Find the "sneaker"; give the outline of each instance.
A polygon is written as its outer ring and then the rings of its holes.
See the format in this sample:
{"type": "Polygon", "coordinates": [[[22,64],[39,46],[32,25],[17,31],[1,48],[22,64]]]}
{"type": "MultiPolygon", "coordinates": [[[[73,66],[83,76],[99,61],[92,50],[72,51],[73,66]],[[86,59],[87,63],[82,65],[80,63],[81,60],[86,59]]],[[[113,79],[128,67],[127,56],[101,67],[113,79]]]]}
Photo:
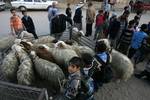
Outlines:
{"type": "Polygon", "coordinates": [[[135,74],[134,76],[139,79],[142,78],[141,74],[135,74]]]}

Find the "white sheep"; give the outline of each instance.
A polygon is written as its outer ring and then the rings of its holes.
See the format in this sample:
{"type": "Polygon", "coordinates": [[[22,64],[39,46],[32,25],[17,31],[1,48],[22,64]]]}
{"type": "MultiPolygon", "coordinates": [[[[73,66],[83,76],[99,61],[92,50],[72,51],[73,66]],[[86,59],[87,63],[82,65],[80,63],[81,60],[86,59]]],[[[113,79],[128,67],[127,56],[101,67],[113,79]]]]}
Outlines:
{"type": "Polygon", "coordinates": [[[17,77],[19,85],[20,84],[27,85],[31,85],[34,80],[35,76],[34,77],[33,65],[31,60],[29,56],[23,49],[24,48],[19,45],[14,45],[13,50],[15,50],[15,51],[20,62],[19,68],[17,72],[17,77]]]}
{"type": "Polygon", "coordinates": [[[56,39],[54,37],[50,36],[41,36],[43,37],[39,37],[39,39],[33,40],[33,44],[40,44],[51,43],[56,39]]]}
{"type": "Polygon", "coordinates": [[[10,36],[8,37],[6,37],[0,38],[0,51],[2,51],[10,47],[14,44],[15,38],[16,37],[10,36]]]}
{"type": "Polygon", "coordinates": [[[110,49],[111,50],[112,60],[111,64],[113,69],[115,72],[117,78],[121,80],[127,81],[132,75],[134,72],[134,67],[130,59],[125,55],[119,52],[114,49],[112,49],[111,48],[110,43],[108,39],[101,39],[98,41],[102,41],[106,44],[107,48],[107,51],[108,49],[110,53],[110,49]]]}
{"type": "Polygon", "coordinates": [[[4,78],[5,76],[8,80],[13,81],[17,79],[16,74],[18,69],[19,63],[16,57],[15,52],[12,51],[8,53],[8,54],[4,59],[0,68],[0,69],[4,75],[4,78]]]}
{"type": "Polygon", "coordinates": [[[94,51],[90,48],[86,46],[72,46],[72,49],[76,52],[79,57],[81,57],[82,54],[87,53],[93,56],[95,55],[94,51]]]}
{"type": "Polygon", "coordinates": [[[44,79],[48,80],[52,86],[58,87],[59,85],[59,81],[62,81],[65,77],[64,73],[63,72],[60,68],[59,66],[54,63],[48,61],[40,58],[36,55],[35,51],[31,51],[31,56],[32,56],[35,67],[35,69],[41,78],[44,79]]]}

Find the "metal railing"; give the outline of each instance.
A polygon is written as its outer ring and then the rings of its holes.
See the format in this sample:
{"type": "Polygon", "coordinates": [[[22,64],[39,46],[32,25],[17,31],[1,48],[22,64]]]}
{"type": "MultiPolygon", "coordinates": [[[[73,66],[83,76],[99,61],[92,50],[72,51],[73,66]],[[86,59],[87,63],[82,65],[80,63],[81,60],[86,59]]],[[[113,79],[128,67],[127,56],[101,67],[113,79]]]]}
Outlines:
{"type": "Polygon", "coordinates": [[[14,84],[2,81],[0,81],[0,100],[48,100],[48,96],[47,91],[46,89],[41,89],[30,87],[19,85],[14,84]]]}

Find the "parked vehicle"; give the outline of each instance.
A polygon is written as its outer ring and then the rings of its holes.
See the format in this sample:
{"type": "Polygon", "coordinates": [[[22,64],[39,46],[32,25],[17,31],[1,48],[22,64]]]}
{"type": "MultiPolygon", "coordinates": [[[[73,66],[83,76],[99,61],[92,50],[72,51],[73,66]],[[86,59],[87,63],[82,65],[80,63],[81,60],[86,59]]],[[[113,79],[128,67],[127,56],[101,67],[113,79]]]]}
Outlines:
{"type": "Polygon", "coordinates": [[[57,1],[49,0],[18,0],[16,1],[12,1],[11,3],[13,8],[14,7],[15,7],[21,10],[31,9],[35,9],[40,10],[41,9],[45,10],[49,8],[50,4],[51,6],[53,2],[56,2],[57,5],[58,2],[57,1]]]}
{"type": "Polygon", "coordinates": [[[150,10],[150,0],[136,0],[136,1],[133,6],[134,11],[139,11],[137,10],[144,11],[150,10]]]}
{"type": "Polygon", "coordinates": [[[5,3],[1,1],[0,2],[0,11],[5,9],[5,3]]]}

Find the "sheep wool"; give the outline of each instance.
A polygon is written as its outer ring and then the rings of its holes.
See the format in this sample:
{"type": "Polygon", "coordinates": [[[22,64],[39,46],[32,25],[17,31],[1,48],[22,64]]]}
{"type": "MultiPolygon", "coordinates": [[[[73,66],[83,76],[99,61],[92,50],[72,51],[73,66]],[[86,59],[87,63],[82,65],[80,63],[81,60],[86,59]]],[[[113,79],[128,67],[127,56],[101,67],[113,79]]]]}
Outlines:
{"type": "Polygon", "coordinates": [[[0,38],[0,51],[1,51],[12,46],[15,40],[15,37],[11,36],[7,37],[0,38]]]}
{"type": "Polygon", "coordinates": [[[131,61],[128,57],[121,53],[113,49],[111,54],[112,56],[112,64],[111,62],[112,67],[114,70],[116,74],[117,78],[121,79],[122,80],[127,81],[132,75],[134,71],[134,69],[133,65],[131,61]]]}
{"type": "Polygon", "coordinates": [[[33,40],[33,43],[36,44],[40,44],[51,43],[54,39],[55,41],[55,38],[51,36],[42,36],[44,37],[39,37],[39,39],[33,40]]]}
{"type": "Polygon", "coordinates": [[[59,66],[54,63],[48,61],[40,58],[37,56],[36,56],[34,51],[32,51],[31,56],[33,57],[33,61],[35,66],[35,69],[41,78],[48,80],[51,84],[51,85],[55,86],[59,86],[59,80],[62,81],[65,77],[64,73],[63,72],[59,66]]]}
{"type": "Polygon", "coordinates": [[[20,84],[27,85],[31,85],[35,77],[34,75],[33,66],[32,62],[29,56],[23,49],[24,48],[18,45],[14,45],[16,46],[14,47],[16,51],[17,56],[20,62],[19,70],[17,71],[17,75],[18,83],[20,84]]]}
{"type": "Polygon", "coordinates": [[[69,61],[70,61],[70,59],[74,57],[78,57],[78,56],[74,50],[70,49],[66,49],[52,48],[54,49],[50,51],[52,51],[52,54],[57,64],[63,66],[67,66],[69,61]]]}
{"type": "Polygon", "coordinates": [[[3,61],[0,69],[4,75],[4,78],[5,76],[8,80],[12,81],[16,80],[17,76],[16,78],[16,74],[18,69],[18,64],[19,64],[17,59],[15,53],[11,51],[11,53],[10,51],[6,57],[5,57],[3,61]]]}
{"type": "Polygon", "coordinates": [[[90,48],[86,46],[72,46],[72,49],[76,52],[79,57],[81,57],[82,54],[87,53],[93,56],[95,55],[94,51],[90,48]]]}

